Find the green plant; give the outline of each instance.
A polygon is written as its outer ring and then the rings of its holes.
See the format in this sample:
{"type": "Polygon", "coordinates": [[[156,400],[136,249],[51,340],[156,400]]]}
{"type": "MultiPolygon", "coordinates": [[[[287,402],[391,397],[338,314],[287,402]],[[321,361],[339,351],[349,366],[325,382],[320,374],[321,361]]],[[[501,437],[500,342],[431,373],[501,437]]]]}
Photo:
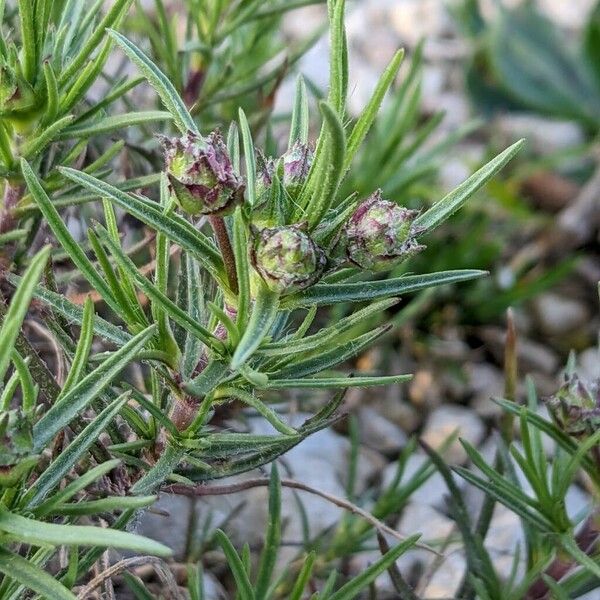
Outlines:
{"type": "MultiPolygon", "coordinates": [[[[5,598],[21,597],[25,586],[45,596],[71,598],[107,546],[122,546],[142,552],[166,554],[165,547],[118,531],[131,525],[137,511],[151,503],[156,492],[177,485],[193,491],[202,483],[242,473],[275,460],[303,439],[336,421],[343,394],[335,395],[300,427],[293,427],[270,404],[284,400],[288,388],[335,389],[386,385],[407,380],[407,375],[351,377],[345,364],[390,328],[385,324],[357,333],[355,326],[371,315],[391,308],[402,294],[479,278],[484,271],[460,270],[390,277],[372,267],[389,269],[417,253],[432,231],[457,211],[519,151],[522,141],[508,148],[445,197],[418,215],[375,195],[368,200],[342,187],[402,61],[402,53],[395,54],[362,115],[348,125],[345,110],[348,81],[343,0],[328,2],[331,50],[330,88],[327,99],[320,102],[321,130],[313,149],[310,144],[306,85],[299,79],[287,148],[274,159],[255,149],[252,132],[243,109],[223,140],[219,134],[203,135],[172,81],[133,42],[114,30],[98,32],[108,49],[114,42],[138,68],[159,97],[167,112],[137,121],[167,120],[179,131],[163,143],[166,153],[163,172],[143,179],[149,196],[129,191],[140,187],[140,180],[111,184],[98,168],[73,169],[71,159],[52,162],[53,172],[21,152],[18,171],[12,152],[6,188],[25,182],[20,208],[42,219],[63,249],[30,257],[23,244],[17,265],[30,263],[24,274],[8,273],[7,280],[17,287],[4,320],[1,375],[11,359],[16,369],[5,384],[2,430],[7,440],[1,456],[9,468],[0,518],[2,552],[7,556],[1,588],[5,598]],[[26,340],[12,352],[30,296],[43,305],[42,321],[57,343],[59,359],[68,361],[72,369],[60,386],[26,340]],[[219,426],[220,412],[236,403],[264,416],[276,433],[265,436],[219,426]],[[62,207],[101,200],[88,229],[85,245],[75,239],[59,212],[62,207]],[[70,277],[84,280],[103,305],[101,317],[89,298],[82,308],[59,290],[60,262],[70,277]],[[128,213],[152,232],[142,243],[130,246],[119,227],[119,210],[128,213]],[[313,326],[319,306],[360,305],[341,320],[313,326]],[[72,547],[63,569],[50,565],[58,535],[72,547]],[[15,553],[14,534],[30,531],[30,545],[15,553]],[[96,480],[105,476],[122,494],[115,501],[96,480]],[[84,517],[93,519],[93,534],[79,529],[66,529],[84,517]],[[126,365],[137,365],[142,375],[134,380],[119,375],[126,365]],[[34,368],[43,402],[37,402],[27,363],[34,368]],[[110,517],[111,529],[100,528],[99,514],[110,517]],[[102,344],[103,352],[91,353],[93,339],[102,344]],[[48,259],[43,285],[36,285],[48,259]],[[103,497],[89,501],[88,493],[103,497]]],[[[259,570],[256,593],[248,585],[247,556],[239,557],[222,534],[217,537],[230,562],[241,595],[263,597],[270,584],[265,566],[259,570]]],[[[371,571],[320,597],[349,598],[417,540],[409,540],[388,551],[371,571]]],[[[71,130],[87,140],[136,119],[126,112],[71,130]]],[[[33,28],[22,27],[23,62],[31,50],[47,3],[37,2],[33,28]]],[[[276,548],[277,484],[273,471],[271,541],[265,548],[264,561],[271,561],[276,548]]],[[[72,18],[68,1],[51,14],[72,18]]],[[[19,17],[29,24],[28,3],[19,3],[19,17]]],[[[93,37],[79,39],[84,49],[93,37]]],[[[24,236],[35,237],[35,227],[24,236]]]]}
{"type": "Polygon", "coordinates": [[[598,71],[600,4],[591,10],[585,30],[574,47],[551,21],[542,15],[533,2],[525,1],[510,9],[500,5],[498,17],[488,23],[482,16],[479,0],[463,0],[455,9],[457,20],[467,35],[474,39],[475,51],[467,72],[468,89],[478,108],[486,115],[505,110],[530,110],[553,117],[577,121],[592,134],[597,133],[600,121],[600,79],[598,71]]]}

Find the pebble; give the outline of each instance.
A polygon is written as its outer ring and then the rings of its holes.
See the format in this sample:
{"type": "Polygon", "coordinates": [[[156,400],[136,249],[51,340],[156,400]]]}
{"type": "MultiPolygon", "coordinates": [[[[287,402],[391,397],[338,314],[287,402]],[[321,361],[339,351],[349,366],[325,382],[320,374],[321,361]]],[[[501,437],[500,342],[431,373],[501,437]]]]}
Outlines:
{"type": "Polygon", "coordinates": [[[370,407],[362,407],[357,414],[360,440],[362,445],[387,455],[399,452],[407,444],[407,435],[399,427],[370,407]]]}
{"type": "Polygon", "coordinates": [[[533,301],[533,305],[538,324],[543,333],[550,335],[561,335],[574,332],[576,330],[588,324],[590,316],[589,310],[585,304],[573,298],[569,298],[552,292],[548,292],[538,297],[533,301]]]}
{"type": "MultiPolygon", "coordinates": [[[[457,436],[467,441],[472,445],[476,445],[484,438],[485,428],[481,420],[471,409],[456,405],[442,405],[434,410],[428,417],[421,437],[431,448],[438,449],[456,431],[457,436]]],[[[457,438],[444,452],[444,459],[451,464],[457,464],[465,461],[466,455],[464,449],[457,438]]]]}

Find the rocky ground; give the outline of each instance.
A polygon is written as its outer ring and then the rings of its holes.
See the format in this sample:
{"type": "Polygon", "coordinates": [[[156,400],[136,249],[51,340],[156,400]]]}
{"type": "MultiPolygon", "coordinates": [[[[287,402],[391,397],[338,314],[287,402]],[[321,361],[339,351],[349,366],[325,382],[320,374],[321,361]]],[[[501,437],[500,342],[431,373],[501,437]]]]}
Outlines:
{"type": "MultiPolygon", "coordinates": [[[[499,409],[490,399],[503,393],[502,359],[505,331],[503,322],[492,322],[472,332],[448,324],[431,337],[426,351],[411,348],[411,335],[402,330],[396,340],[404,348],[399,353],[389,345],[361,359],[375,368],[382,360],[396,372],[415,372],[411,385],[383,390],[349,393],[346,406],[356,415],[359,432],[358,490],[383,490],[393,477],[397,457],[414,433],[436,448],[454,431],[492,458],[494,449],[491,433],[499,409]]],[[[460,38],[441,0],[361,0],[351,9],[348,24],[351,64],[351,110],[360,110],[393,51],[401,45],[412,51],[422,37],[428,38],[423,86],[424,112],[430,113],[441,108],[448,112],[443,127],[448,132],[472,118],[472,109],[463,92],[462,67],[468,49],[460,38]]],[[[543,396],[555,391],[569,348],[576,348],[578,369],[585,378],[600,377],[600,357],[595,346],[599,324],[595,283],[600,277],[598,261],[584,252],[572,274],[561,285],[516,308],[515,315],[519,333],[520,382],[529,374],[543,396]]],[[[433,475],[413,496],[394,527],[405,534],[425,531],[425,541],[448,540],[444,560],[430,571],[432,557],[424,552],[411,553],[399,563],[404,573],[426,573],[418,580],[418,592],[427,598],[453,598],[465,568],[464,553],[452,540],[455,528],[448,516],[444,485],[440,475],[433,475]]],[[[241,541],[248,541],[252,547],[261,545],[266,515],[266,490],[256,489],[239,495],[192,503],[189,499],[164,497],[158,506],[169,514],[147,514],[140,526],[141,533],[161,537],[181,554],[188,538],[189,524],[186,517],[193,514],[199,528],[210,513],[214,524],[228,518],[228,529],[241,541]]],[[[442,187],[448,189],[460,182],[484,153],[489,138],[511,140],[525,136],[534,150],[548,152],[577,144],[583,136],[576,126],[525,115],[510,115],[487,125],[484,133],[468,138],[441,171],[442,187]]],[[[322,431],[290,452],[281,463],[287,475],[336,496],[344,497],[351,445],[343,424],[338,431],[322,431]]],[[[516,546],[523,543],[519,519],[499,506],[494,515],[489,541],[500,570],[508,575],[516,546]]],[[[579,29],[593,0],[540,0],[544,10],[570,32],[579,29]]],[[[302,495],[313,533],[330,526],[340,520],[341,509],[319,498],[302,495]]],[[[327,43],[324,39],[305,57],[300,70],[323,88],[327,80],[327,43]]],[[[322,7],[308,7],[288,20],[284,31],[291,37],[299,37],[323,22],[322,7]]],[[[284,490],[285,539],[298,542],[302,533],[296,502],[292,494],[284,490]]],[[[574,488],[568,499],[568,510],[573,516],[586,508],[590,501],[584,488],[574,488]]],[[[377,553],[355,555],[348,569],[358,572],[374,559],[377,553]]],[[[462,447],[456,442],[444,454],[454,465],[466,461],[462,447]]],[[[426,459],[419,450],[409,459],[404,477],[409,478],[426,459]]],[[[216,579],[209,577],[208,599],[225,598],[216,579]]],[[[277,100],[279,110],[289,105],[292,88],[285,84],[277,100]]],[[[471,489],[468,496],[474,511],[480,502],[481,495],[471,489]]],[[[263,434],[263,421],[250,421],[255,432],[263,434]]],[[[386,576],[379,580],[380,590],[391,589],[386,576]]],[[[292,557],[295,550],[291,546],[283,557],[292,557]]],[[[509,256],[505,268],[510,270],[513,257],[509,256]]],[[[568,192],[575,198],[579,189],[568,192]]],[[[506,271],[491,276],[508,276],[506,271]]]]}

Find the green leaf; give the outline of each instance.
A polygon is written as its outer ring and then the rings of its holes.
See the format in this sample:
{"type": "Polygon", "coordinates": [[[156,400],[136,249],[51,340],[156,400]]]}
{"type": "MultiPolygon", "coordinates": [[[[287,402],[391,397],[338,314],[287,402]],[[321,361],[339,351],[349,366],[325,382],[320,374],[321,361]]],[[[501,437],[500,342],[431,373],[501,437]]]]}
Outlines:
{"type": "Polygon", "coordinates": [[[141,112],[133,112],[109,116],[87,125],[85,124],[66,128],[57,136],[61,139],[68,139],[75,138],[79,139],[92,137],[97,135],[104,134],[129,127],[151,123],[165,121],[169,121],[173,119],[172,113],[162,111],[143,111],[141,112]]]}
{"type": "Polygon", "coordinates": [[[391,325],[384,325],[372,331],[353,339],[335,346],[330,350],[309,358],[299,360],[288,365],[281,369],[276,370],[270,377],[274,385],[276,380],[297,379],[302,379],[308,376],[336,366],[357,355],[364,349],[374,342],[377,338],[390,329],[391,325]]]}
{"type": "Polygon", "coordinates": [[[315,562],[316,556],[316,551],[311,551],[305,558],[302,563],[302,567],[291,591],[288,600],[302,600],[305,589],[310,580],[315,562]]]}
{"type": "Polygon", "coordinates": [[[235,351],[231,360],[231,369],[235,371],[245,364],[246,362],[258,348],[267,336],[274,321],[279,303],[279,295],[269,290],[265,285],[261,285],[258,292],[247,327],[235,351]]]}
{"type": "Polygon", "coordinates": [[[572,51],[569,41],[552,21],[542,15],[533,3],[523,3],[513,10],[502,10],[489,38],[489,57],[493,67],[493,71],[500,81],[500,85],[526,108],[561,118],[575,119],[597,130],[600,119],[600,92],[587,62],[572,51]]]}
{"type": "Polygon", "coordinates": [[[58,114],[59,102],[59,93],[58,86],[55,74],[51,64],[49,60],[45,60],[43,64],[43,69],[46,87],[46,107],[43,119],[43,123],[47,124],[55,121],[58,114]]]}
{"type": "Polygon", "coordinates": [[[370,566],[343,586],[336,592],[329,596],[327,600],[350,600],[357,597],[359,593],[373,581],[382,573],[386,571],[399,557],[415,545],[421,536],[419,534],[410,537],[393,548],[370,566]]]}
{"type": "Polygon", "coordinates": [[[91,34],[85,38],[85,42],[60,75],[60,84],[63,85],[67,83],[70,78],[78,73],[100,43],[105,34],[106,30],[116,24],[127,10],[133,0],[116,0],[109,10],[101,20],[91,34]]]}
{"type": "Polygon", "coordinates": [[[29,83],[34,83],[38,67],[38,54],[36,40],[36,26],[33,11],[33,2],[30,0],[18,0],[18,11],[21,33],[21,42],[23,50],[23,74],[29,83]]]}
{"type": "MultiPolygon", "coordinates": [[[[51,291],[42,286],[37,286],[32,296],[47,304],[54,310],[70,321],[81,326],[84,320],[83,313],[81,306],[74,304],[61,295],[51,291]]],[[[107,341],[121,346],[131,339],[131,335],[125,331],[103,319],[95,314],[94,323],[94,330],[95,334],[107,341]]],[[[22,280],[22,278],[13,274],[9,274],[8,278],[11,283],[16,284],[22,280]]]]}
{"type": "Polygon", "coordinates": [[[156,204],[125,192],[86,173],[69,168],[63,167],[59,169],[62,174],[69,179],[96,193],[100,197],[107,198],[147,225],[163,233],[171,240],[192,254],[218,281],[226,283],[223,273],[223,264],[220,254],[212,242],[192,225],[179,215],[172,213],[167,218],[156,204]]]}
{"type": "Polygon", "coordinates": [[[297,141],[304,144],[308,144],[309,127],[310,123],[308,101],[305,80],[300,74],[297,79],[295,97],[288,146],[289,150],[293,145],[297,141]]]}
{"type": "Polygon", "coordinates": [[[345,0],[329,0],[330,26],[330,74],[328,103],[339,117],[343,118],[345,109],[347,90],[347,59],[346,37],[344,24],[345,8],[345,0]]]}
{"type": "Polygon", "coordinates": [[[45,598],[55,600],[77,600],[76,596],[60,583],[55,578],[36,566],[30,561],[1,547],[0,548],[0,570],[6,577],[14,580],[45,598]]]}
{"type": "Polygon", "coordinates": [[[404,276],[394,279],[341,284],[318,284],[302,292],[283,299],[282,307],[290,309],[302,306],[329,305],[345,302],[364,302],[396,296],[436,286],[463,282],[486,276],[488,272],[476,270],[455,270],[422,275],[416,275],[404,276]]]}
{"type": "Polygon", "coordinates": [[[254,591],[257,598],[263,598],[267,596],[267,591],[269,588],[269,583],[274,572],[281,540],[281,484],[276,464],[274,462],[271,468],[271,474],[269,488],[269,503],[268,508],[269,522],[262,552],[260,558],[258,572],[254,591]]]}
{"type": "Polygon", "coordinates": [[[94,304],[91,298],[87,297],[85,301],[79,338],[76,349],[67,378],[64,383],[58,399],[62,398],[79,380],[85,369],[93,341],[94,327],[94,304]]]}
{"type": "Polygon", "coordinates": [[[255,150],[249,125],[244,111],[240,107],[239,112],[239,120],[246,167],[246,173],[247,185],[246,189],[248,198],[248,202],[251,208],[255,205],[256,196],[256,171],[255,150]]]}
{"type": "Polygon", "coordinates": [[[298,432],[280,419],[277,413],[252,394],[238,388],[232,387],[225,387],[218,389],[215,393],[215,399],[233,397],[238,399],[249,406],[253,408],[262,416],[279,432],[292,437],[297,436],[298,432]]]}
{"type": "Polygon", "coordinates": [[[38,516],[43,516],[50,513],[56,505],[67,502],[71,498],[80,491],[86,488],[95,481],[108,473],[122,462],[118,459],[114,459],[105,462],[85,472],[62,488],[49,498],[42,504],[35,508],[35,514],[38,516]]]}
{"type": "Polygon", "coordinates": [[[127,55],[138,67],[142,73],[158,94],[168,111],[172,114],[176,124],[182,133],[191,131],[199,135],[198,129],[195,123],[185,105],[177,93],[173,85],[160,69],[128,39],[114,30],[110,30],[109,34],[117,43],[127,55]]]}
{"type": "Polygon", "coordinates": [[[600,576],[600,564],[580,549],[570,533],[560,535],[560,542],[566,552],[572,556],[580,565],[591,573],[598,579],[600,576]]]}
{"type": "Polygon", "coordinates": [[[509,162],[523,147],[525,140],[520,140],[508,148],[488,163],[450,193],[415,220],[415,225],[424,229],[428,232],[434,229],[462,207],[465,203],[509,162]]]}
{"type": "Polygon", "coordinates": [[[74,119],[74,115],[67,115],[57,120],[43,129],[36,137],[33,137],[24,144],[21,150],[21,154],[24,159],[30,160],[36,156],[66,128],[74,119]]]}
{"type": "Polygon", "coordinates": [[[412,375],[403,375],[374,377],[353,377],[321,378],[277,379],[271,380],[263,387],[268,388],[279,389],[292,388],[352,388],[367,387],[391,385],[412,380],[412,375]]]}
{"type": "Polygon", "coordinates": [[[157,326],[150,326],[127,342],[122,348],[112,354],[93,371],[84,378],[75,386],[58,402],[51,407],[34,426],[34,446],[38,451],[43,449],[51,439],[79,413],[83,410],[109,385],[112,380],[145,345],[155,333],[157,326]]]}
{"type": "Polygon", "coordinates": [[[134,280],[137,285],[153,302],[158,304],[172,319],[205,344],[216,351],[223,352],[223,343],[192,318],[152,284],[146,277],[139,272],[132,261],[112,239],[108,233],[103,227],[97,226],[97,230],[100,238],[109,249],[119,266],[134,280]]]}
{"type": "Polygon", "coordinates": [[[11,352],[18,336],[34,290],[47,262],[50,252],[50,247],[46,245],[32,260],[14,294],[0,330],[0,347],[2,351],[0,355],[0,382],[4,379],[11,357],[11,352]]]}
{"type": "Polygon", "coordinates": [[[22,543],[31,545],[74,546],[93,546],[119,548],[152,555],[168,557],[172,554],[171,550],[162,544],[141,536],[112,529],[91,526],[59,525],[38,521],[14,514],[0,506],[0,530],[15,537],[22,543]]]}
{"type": "Polygon", "coordinates": [[[222,548],[237,585],[237,591],[241,600],[255,600],[255,595],[250,582],[245,568],[240,557],[227,536],[222,530],[218,529],[215,533],[215,540],[222,548]]]}
{"type": "Polygon", "coordinates": [[[396,76],[403,61],[405,54],[403,50],[398,50],[382,75],[377,85],[369,102],[355,124],[349,137],[346,149],[346,153],[343,170],[344,174],[348,171],[356,154],[360,148],[365,138],[377,116],[386,93],[392,84],[396,76]]]}
{"type": "MultiPolygon", "coordinates": [[[[318,226],[329,209],[336,194],[343,174],[343,168],[346,145],[346,140],[344,128],[340,118],[329,104],[320,101],[319,107],[323,118],[323,130],[324,142],[322,146],[318,146],[313,167],[306,187],[307,193],[311,194],[307,209],[307,218],[311,231],[318,226]]],[[[299,201],[302,206],[303,203],[302,196],[299,201]]]]}
{"type": "Polygon", "coordinates": [[[45,497],[70,471],[96,441],[110,422],[118,413],[130,396],[126,392],[114,400],[84,428],[66,448],[50,464],[33,484],[26,495],[29,506],[39,504],[45,497]]]}
{"type": "Polygon", "coordinates": [[[61,516],[79,516],[94,515],[103,513],[112,514],[126,510],[137,510],[148,507],[156,502],[158,496],[137,496],[133,497],[123,496],[115,496],[95,500],[64,504],[58,504],[47,514],[61,516]]]}
{"type": "Polygon", "coordinates": [[[74,240],[60,216],[45,192],[35,174],[27,162],[22,158],[21,165],[24,178],[32,195],[57,238],[73,262],[94,288],[117,314],[120,314],[120,308],[108,286],[98,273],[86,255],[80,244],[74,240]]]}

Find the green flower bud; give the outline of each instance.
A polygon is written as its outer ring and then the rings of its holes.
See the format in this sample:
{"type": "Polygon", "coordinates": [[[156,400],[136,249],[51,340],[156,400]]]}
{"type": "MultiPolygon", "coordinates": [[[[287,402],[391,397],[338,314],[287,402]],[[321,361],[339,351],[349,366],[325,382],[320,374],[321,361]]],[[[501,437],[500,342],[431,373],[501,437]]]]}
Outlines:
{"type": "Polygon", "coordinates": [[[287,293],[303,289],[312,285],[322,276],[326,263],[326,258],[323,252],[298,225],[263,229],[256,234],[254,241],[251,256],[254,267],[271,290],[287,293]]]}
{"type": "Polygon", "coordinates": [[[552,396],[545,399],[548,408],[558,426],[566,433],[580,439],[585,438],[595,433],[600,427],[600,380],[596,380],[587,385],[583,383],[577,375],[565,375],[565,381],[559,390],[552,396]]]}
{"type": "Polygon", "coordinates": [[[401,207],[390,201],[382,199],[381,191],[378,190],[359,205],[346,224],[343,238],[345,245],[347,257],[351,262],[364,269],[375,270],[388,268],[410,257],[424,248],[416,242],[416,236],[422,231],[413,224],[418,212],[401,207]]]}
{"type": "Polygon", "coordinates": [[[205,140],[189,131],[185,136],[178,138],[160,137],[165,153],[166,169],[171,188],[180,207],[186,212],[192,215],[221,215],[232,211],[236,204],[243,200],[244,186],[242,179],[235,174],[227,149],[219,132],[213,132],[205,140]]]}
{"type": "Polygon", "coordinates": [[[292,147],[283,157],[283,184],[287,192],[293,197],[297,196],[308,177],[314,158],[314,152],[309,146],[298,141],[296,141],[292,147]]]}

